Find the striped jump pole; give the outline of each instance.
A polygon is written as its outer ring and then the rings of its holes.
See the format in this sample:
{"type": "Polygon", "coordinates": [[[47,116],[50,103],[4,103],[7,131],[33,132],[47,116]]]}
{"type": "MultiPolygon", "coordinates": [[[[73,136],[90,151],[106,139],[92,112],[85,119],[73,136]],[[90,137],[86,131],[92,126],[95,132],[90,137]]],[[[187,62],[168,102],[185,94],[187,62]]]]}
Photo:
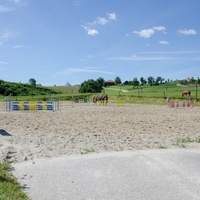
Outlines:
{"type": "Polygon", "coordinates": [[[21,101],[14,101],[16,102],[12,102],[12,111],[20,111],[37,110],[42,110],[57,111],[58,109],[58,101],[57,103],[55,102],[45,102],[41,101],[35,102],[24,101],[20,102],[21,101]]]}
{"type": "Polygon", "coordinates": [[[192,98],[190,97],[189,101],[185,102],[179,102],[171,101],[171,100],[170,96],[168,99],[167,97],[167,107],[170,108],[193,108],[194,107],[194,103],[192,98]]]}

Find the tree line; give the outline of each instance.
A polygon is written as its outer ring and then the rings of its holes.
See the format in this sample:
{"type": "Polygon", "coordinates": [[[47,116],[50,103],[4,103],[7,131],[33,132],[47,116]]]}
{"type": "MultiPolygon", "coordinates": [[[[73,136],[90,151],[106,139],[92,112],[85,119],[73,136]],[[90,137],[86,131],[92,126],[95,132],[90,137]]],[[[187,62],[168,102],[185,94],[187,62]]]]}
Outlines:
{"type": "Polygon", "coordinates": [[[160,77],[155,78],[151,76],[146,79],[142,77],[141,77],[139,81],[137,78],[133,78],[133,80],[132,81],[128,81],[122,82],[120,77],[118,76],[117,76],[114,81],[113,83],[107,82],[101,77],[100,77],[96,80],[90,79],[81,83],[79,90],[80,93],[87,93],[85,92],[92,93],[98,93],[102,91],[104,86],[105,87],[112,85],[132,85],[133,87],[137,87],[142,85],[143,86],[147,84],[151,86],[156,85],[163,84],[165,80],[165,79],[159,76],[160,77]]]}
{"type": "MultiPolygon", "coordinates": [[[[90,79],[81,83],[79,90],[80,93],[87,93],[85,92],[92,93],[98,93],[102,91],[104,86],[105,87],[112,85],[131,85],[134,87],[132,88],[144,86],[146,85],[151,86],[156,86],[158,85],[167,83],[173,81],[171,80],[165,80],[163,77],[159,76],[155,78],[151,76],[150,76],[146,79],[143,77],[141,77],[138,81],[138,78],[133,78],[133,80],[129,81],[122,82],[120,77],[118,76],[117,76],[112,84],[107,82],[101,77],[96,80],[90,79]]],[[[181,80],[177,80],[178,83],[183,85],[194,84],[200,84],[200,80],[199,78],[195,79],[192,76],[192,78],[181,80]]]]}

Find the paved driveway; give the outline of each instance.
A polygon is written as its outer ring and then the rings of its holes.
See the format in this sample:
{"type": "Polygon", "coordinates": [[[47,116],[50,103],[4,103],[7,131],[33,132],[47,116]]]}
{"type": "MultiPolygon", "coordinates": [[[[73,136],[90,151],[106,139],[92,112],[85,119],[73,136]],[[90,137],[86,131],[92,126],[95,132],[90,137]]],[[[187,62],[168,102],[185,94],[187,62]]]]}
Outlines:
{"type": "Polygon", "coordinates": [[[98,200],[102,199],[111,200],[152,200],[196,200],[200,199],[200,150],[187,150],[183,149],[173,150],[168,149],[164,150],[145,150],[128,152],[98,153],[84,155],[68,156],[43,160],[36,160],[35,163],[29,162],[14,164],[15,170],[13,173],[18,177],[21,184],[25,186],[25,190],[33,200],[64,200],[93,199],[98,200]]]}

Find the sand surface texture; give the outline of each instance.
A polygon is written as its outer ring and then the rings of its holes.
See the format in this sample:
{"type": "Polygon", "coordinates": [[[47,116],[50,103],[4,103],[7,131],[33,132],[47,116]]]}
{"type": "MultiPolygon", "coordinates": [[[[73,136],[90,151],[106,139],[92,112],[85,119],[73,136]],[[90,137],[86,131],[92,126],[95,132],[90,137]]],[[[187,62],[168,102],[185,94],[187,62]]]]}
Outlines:
{"type": "Polygon", "coordinates": [[[0,103],[0,158],[12,163],[14,167],[13,173],[17,178],[23,188],[33,200],[39,199],[43,200],[50,199],[83,199],[107,199],[128,199],[132,200],[136,199],[140,199],[144,200],[149,199],[155,200],[156,199],[199,199],[200,181],[199,169],[200,129],[200,107],[176,109],[163,106],[141,105],[130,105],[120,106],[114,105],[100,106],[96,106],[92,104],[75,104],[74,107],[68,106],[62,102],[59,112],[45,111],[25,111],[5,112],[4,104],[0,103]]]}
{"type": "Polygon", "coordinates": [[[165,148],[170,149],[181,148],[200,149],[200,143],[195,141],[200,137],[200,107],[188,108],[182,108],[176,109],[163,106],[141,105],[132,105],[118,106],[114,105],[100,106],[96,106],[92,104],[75,104],[74,107],[68,106],[63,103],[61,104],[60,111],[56,112],[48,111],[23,111],[5,112],[4,104],[0,103],[0,159],[6,159],[10,162],[14,162],[33,161],[37,158],[45,158],[56,157],[64,155],[83,154],[94,152],[98,153],[100,152],[149,149],[158,149],[165,148]]]}

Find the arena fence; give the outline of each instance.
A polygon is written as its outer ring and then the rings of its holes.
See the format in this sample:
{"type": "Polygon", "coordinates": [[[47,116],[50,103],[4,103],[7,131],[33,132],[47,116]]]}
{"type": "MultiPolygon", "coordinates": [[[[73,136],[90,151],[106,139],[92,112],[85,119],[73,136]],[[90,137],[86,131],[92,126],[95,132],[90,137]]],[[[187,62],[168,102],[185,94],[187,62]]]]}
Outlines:
{"type": "Polygon", "coordinates": [[[118,100],[117,103],[118,106],[124,106],[125,104],[125,100],[118,100]]]}
{"type": "Polygon", "coordinates": [[[183,102],[178,102],[172,101],[170,97],[168,98],[167,99],[167,107],[172,108],[193,108],[194,107],[194,103],[192,98],[190,96],[189,101],[183,102]]]}
{"type": "Polygon", "coordinates": [[[41,110],[58,111],[59,109],[59,101],[57,97],[53,96],[51,96],[51,101],[13,101],[12,98],[13,97],[11,93],[6,99],[5,104],[5,109],[7,112],[14,111],[22,111],[37,110],[41,110]]]}

